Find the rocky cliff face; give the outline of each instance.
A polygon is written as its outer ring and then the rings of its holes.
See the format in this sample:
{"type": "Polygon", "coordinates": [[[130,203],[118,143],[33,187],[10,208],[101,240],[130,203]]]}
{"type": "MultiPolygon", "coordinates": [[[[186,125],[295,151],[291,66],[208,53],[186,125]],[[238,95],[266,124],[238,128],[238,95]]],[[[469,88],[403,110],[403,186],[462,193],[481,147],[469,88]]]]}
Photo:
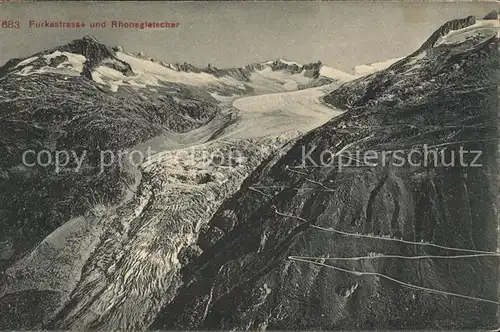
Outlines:
{"type": "Polygon", "coordinates": [[[284,153],[267,160],[243,182],[241,190],[224,202],[198,240],[199,250],[188,261],[182,271],[182,285],[172,301],[166,305],[151,328],[178,329],[493,329],[498,327],[498,210],[499,206],[498,177],[498,41],[496,28],[456,42],[435,46],[435,37],[473,24],[473,18],[447,23],[416,53],[383,71],[346,84],[325,97],[325,101],[344,108],[347,112],[303,136],[284,153]],[[471,167],[475,154],[465,155],[464,163],[460,163],[459,150],[480,151],[479,167],[471,167]],[[425,163],[421,153],[425,146],[437,152],[425,163]],[[357,152],[364,156],[371,150],[370,161],[361,160],[357,152]],[[473,256],[452,258],[442,256],[471,254],[473,256]],[[405,162],[397,161],[394,151],[398,151],[405,162]],[[312,150],[303,168],[304,153],[312,150]],[[462,248],[470,251],[457,251],[452,248],[462,248]]]}

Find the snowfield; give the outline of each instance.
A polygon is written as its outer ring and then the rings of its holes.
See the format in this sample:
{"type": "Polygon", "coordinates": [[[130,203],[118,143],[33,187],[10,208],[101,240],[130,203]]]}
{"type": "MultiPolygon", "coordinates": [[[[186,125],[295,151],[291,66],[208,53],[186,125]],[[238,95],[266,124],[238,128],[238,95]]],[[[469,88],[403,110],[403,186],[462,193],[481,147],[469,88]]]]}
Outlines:
{"type": "Polygon", "coordinates": [[[268,94],[241,98],[234,101],[233,106],[240,111],[239,115],[240,119],[226,136],[233,138],[240,138],[261,137],[281,133],[293,131],[298,131],[305,132],[321,125],[333,117],[340,114],[341,112],[323,104],[319,99],[332,87],[324,86],[297,91],[268,94]]]}
{"type": "Polygon", "coordinates": [[[346,82],[350,81],[357,78],[357,76],[338,70],[328,66],[323,65],[321,69],[320,70],[320,75],[326,77],[332,78],[338,80],[343,83],[346,82]]]}
{"type": "Polygon", "coordinates": [[[24,66],[18,73],[20,75],[27,75],[49,73],[59,74],[63,75],[72,76],[79,76],[83,69],[84,64],[86,60],[85,56],[68,52],[56,51],[48,55],[44,55],[43,58],[47,64],[47,66],[43,66],[37,69],[33,70],[33,66],[26,66],[39,58],[37,57],[31,57],[21,62],[14,67],[17,68],[24,66]],[[66,56],[67,60],[54,67],[49,66],[50,60],[59,56],[66,56]]]}
{"type": "Polygon", "coordinates": [[[152,61],[139,58],[120,52],[116,53],[117,58],[129,64],[137,75],[129,78],[126,81],[133,85],[147,85],[160,86],[159,82],[179,83],[197,86],[214,85],[221,85],[221,84],[241,87],[241,83],[235,79],[230,77],[226,77],[218,78],[207,73],[192,73],[180,72],[166,67],[152,61]]]}
{"type": "MultiPolygon", "coordinates": [[[[230,76],[219,77],[206,73],[185,72],[142,58],[116,51],[116,58],[129,64],[135,75],[127,76],[105,65],[100,65],[93,70],[92,77],[95,82],[107,86],[113,92],[117,92],[122,85],[155,92],[155,86],[162,86],[166,83],[177,83],[206,89],[214,99],[218,101],[222,112],[205,125],[186,133],[171,132],[151,139],[136,146],[136,150],[145,151],[149,148],[157,152],[176,150],[195,147],[220,138],[232,140],[259,138],[287,133],[302,133],[321,125],[340,113],[320,102],[320,98],[347,81],[354,80],[356,76],[322,65],[319,72],[320,76],[332,78],[335,83],[301,90],[299,89],[310,84],[314,80],[313,70],[305,69],[298,71],[283,69],[273,70],[271,66],[275,61],[263,62],[264,66],[251,73],[248,81],[238,80],[230,76]],[[245,91],[253,96],[242,97],[229,91],[234,87],[245,91]],[[221,88],[214,91],[210,88],[215,86],[221,88]]],[[[283,64],[302,66],[295,62],[279,59],[283,64]]]]}
{"type": "Polygon", "coordinates": [[[371,63],[369,64],[359,65],[354,67],[353,70],[354,75],[361,76],[366,76],[385,69],[403,58],[393,58],[395,59],[391,59],[384,61],[371,63]]]}
{"type": "Polygon", "coordinates": [[[201,146],[209,141],[234,141],[272,137],[282,134],[294,136],[304,133],[321,125],[343,112],[326,105],[321,101],[322,97],[336,88],[338,84],[329,85],[296,91],[267,94],[240,98],[228,97],[221,98],[221,105],[225,105],[223,113],[217,116],[206,125],[186,133],[171,133],[159,136],[138,145],[134,149],[145,152],[148,148],[156,152],[194,148],[201,146]]]}
{"type": "Polygon", "coordinates": [[[476,20],[476,23],[468,27],[461,29],[452,31],[447,34],[439,39],[435,46],[457,44],[475,36],[491,36],[500,34],[500,20],[476,20]]]}
{"type": "MultiPolygon", "coordinates": [[[[13,230],[0,245],[0,256],[17,260],[4,268],[0,293],[0,326],[5,329],[96,330],[128,330],[165,329],[161,324],[240,330],[271,326],[286,329],[303,320],[303,328],[347,327],[373,326],[384,328],[384,317],[398,318],[411,329],[414,320],[434,309],[447,315],[450,308],[462,310],[445,318],[453,320],[463,316],[462,303],[440,299],[434,306],[423,294],[416,303],[399,288],[372,278],[359,285],[336,274],[319,274],[317,267],[291,265],[285,254],[339,256],[346,252],[383,252],[349,240],[343,248],[330,234],[305,231],[303,220],[316,221],[326,227],[358,227],[368,234],[382,233],[378,239],[411,235],[420,216],[415,206],[430,206],[440,213],[428,217],[429,233],[447,240],[475,244],[474,219],[486,235],[497,229],[497,220],[486,221],[495,205],[484,190],[495,176],[486,172],[496,165],[487,165],[484,173],[436,171],[376,168],[344,175],[333,169],[312,169],[291,175],[288,163],[299,159],[297,141],[307,131],[303,144],[346,150],[356,144],[357,148],[415,146],[435,132],[431,123],[441,124],[436,147],[467,137],[461,116],[465,113],[453,103],[477,99],[479,107],[468,107],[466,115],[476,119],[481,133],[472,139],[489,137],[481,121],[496,110],[483,91],[473,91],[488,78],[477,70],[495,62],[497,42],[491,44],[491,56],[478,44],[466,51],[455,45],[477,34],[489,36],[498,33],[499,22],[477,22],[474,26],[442,36],[436,46],[404,60],[392,70],[357,79],[389,67],[399,58],[355,67],[352,75],[318,63],[303,67],[292,61],[278,59],[291,69],[271,61],[212,74],[188,72],[120,52],[106,53],[91,37],[83,40],[99,54],[45,51],[22,61],[4,75],[0,92],[5,111],[4,132],[19,141],[6,139],[8,164],[19,161],[13,153],[34,145],[99,150],[103,145],[140,152],[153,151],[140,165],[123,164],[104,178],[91,177],[43,174],[21,178],[18,171],[7,183],[8,195],[0,195],[2,206],[19,208],[19,212],[0,208],[0,219],[7,215],[13,230]],[[322,126],[343,112],[323,102],[328,99],[345,101],[334,105],[361,105],[358,109],[322,126]],[[467,72],[446,51],[462,53],[473,60],[467,72]],[[421,124],[422,130],[395,125],[379,130],[374,124],[399,124],[403,121],[421,124]],[[460,224],[450,238],[440,232],[463,214],[460,224]],[[180,305],[170,320],[162,318],[171,303],[180,305]],[[314,289],[324,287],[328,292],[325,302],[314,289]],[[103,194],[111,191],[116,200],[102,200],[103,194]],[[71,199],[89,192],[87,201],[71,199]],[[432,75],[437,67],[443,67],[443,75],[432,75]],[[465,207],[463,211],[453,211],[453,204],[465,207]],[[355,123],[351,130],[335,130],[355,123]],[[485,197],[484,207],[474,205],[485,197]],[[401,306],[393,300],[407,298],[401,306]],[[435,91],[449,91],[438,98],[435,91]],[[88,203],[88,209],[72,208],[88,203]],[[336,188],[321,185],[336,182],[336,188]],[[348,320],[353,308],[359,311],[348,320]],[[158,120],[159,115],[176,116],[158,120]],[[371,98],[371,91],[382,91],[371,98]],[[326,206],[316,213],[315,206],[326,206]]],[[[426,287],[444,288],[450,279],[449,266],[432,263],[406,271],[403,279],[429,275],[426,287]]],[[[453,261],[455,270],[484,276],[495,270],[476,260],[473,266],[453,261]]],[[[471,281],[466,292],[483,293],[489,284],[471,281]]],[[[400,265],[384,265],[390,275],[403,271],[400,265]]],[[[470,303],[471,315],[486,311],[470,303]]],[[[362,265],[366,274],[379,267],[362,265]]],[[[466,279],[462,274],[450,287],[466,279]]],[[[5,174],[0,166],[0,181],[5,174]]],[[[497,245],[489,235],[488,242],[497,245]]]]}
{"type": "MultiPolygon", "coordinates": [[[[109,86],[112,91],[116,92],[120,86],[125,85],[143,88],[150,86],[161,86],[165,83],[175,83],[201,87],[229,87],[244,91],[248,89],[254,94],[260,94],[291,91],[296,91],[301,87],[312,83],[315,79],[311,70],[302,69],[301,71],[296,72],[285,69],[273,70],[271,66],[276,61],[269,61],[263,62],[264,68],[252,72],[249,81],[242,81],[230,76],[223,76],[219,77],[204,72],[200,73],[177,71],[172,64],[165,65],[118,51],[116,57],[130,65],[135,75],[128,77],[113,69],[101,65],[93,71],[93,79],[98,83],[109,86]]],[[[340,83],[347,82],[357,77],[324,65],[320,71],[320,76],[330,78],[340,83]]],[[[288,66],[302,66],[296,62],[279,59],[278,61],[288,66]]]]}
{"type": "MultiPolygon", "coordinates": [[[[137,195],[104,219],[117,220],[117,224],[108,228],[108,233],[117,235],[106,236],[107,240],[96,249],[87,270],[73,292],[78,299],[78,305],[71,309],[60,321],[58,327],[75,329],[88,327],[94,318],[86,320],[87,316],[104,308],[112,319],[102,321],[102,328],[114,327],[143,329],[151,323],[154,316],[167,301],[177,286],[175,281],[182,266],[181,257],[184,250],[194,244],[224,200],[239,189],[244,179],[269,156],[285,150],[287,145],[301,134],[322,124],[341,113],[321,103],[321,97],[337,86],[333,84],[328,86],[235,99],[231,107],[225,99],[226,110],[207,125],[187,133],[160,136],[144,143],[136,149],[151,147],[158,152],[140,166],[145,175],[137,195]],[[105,267],[114,277],[108,278],[100,272],[99,262],[116,255],[124,258],[119,265],[110,260],[105,267]],[[133,229],[137,231],[121,233],[119,229],[133,229]],[[217,156],[223,163],[214,161],[213,156],[217,156]],[[101,292],[94,292],[96,282],[101,292]]],[[[87,243],[93,243],[89,237],[87,243]]]]}

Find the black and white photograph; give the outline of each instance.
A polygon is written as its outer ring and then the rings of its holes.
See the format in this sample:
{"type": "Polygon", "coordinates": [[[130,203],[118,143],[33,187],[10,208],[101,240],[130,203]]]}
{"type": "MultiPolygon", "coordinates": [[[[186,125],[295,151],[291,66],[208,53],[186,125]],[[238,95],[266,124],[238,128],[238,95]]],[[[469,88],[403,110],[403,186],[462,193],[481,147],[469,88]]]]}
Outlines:
{"type": "Polygon", "coordinates": [[[500,327],[500,44],[500,4],[496,1],[75,1],[0,1],[0,330],[45,331],[376,331],[498,331],[500,327]]]}

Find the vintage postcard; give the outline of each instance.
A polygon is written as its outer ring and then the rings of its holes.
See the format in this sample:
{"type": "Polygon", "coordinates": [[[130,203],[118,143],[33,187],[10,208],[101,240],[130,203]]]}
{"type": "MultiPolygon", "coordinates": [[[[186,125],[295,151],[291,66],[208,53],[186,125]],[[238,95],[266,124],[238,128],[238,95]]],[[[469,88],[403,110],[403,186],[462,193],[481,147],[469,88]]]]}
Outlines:
{"type": "Polygon", "coordinates": [[[322,1],[38,2],[0,1],[0,330],[281,330],[451,330],[498,330],[500,326],[500,251],[499,54],[500,6],[497,2],[466,1],[322,1]]]}

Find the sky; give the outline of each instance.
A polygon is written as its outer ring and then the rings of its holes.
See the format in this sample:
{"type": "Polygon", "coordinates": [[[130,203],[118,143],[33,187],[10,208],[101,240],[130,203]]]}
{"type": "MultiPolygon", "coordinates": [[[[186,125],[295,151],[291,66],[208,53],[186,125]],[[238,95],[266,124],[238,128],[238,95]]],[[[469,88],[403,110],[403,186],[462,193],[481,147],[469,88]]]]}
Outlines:
{"type": "Polygon", "coordinates": [[[168,62],[188,62],[202,67],[210,64],[220,67],[233,67],[280,58],[305,63],[319,61],[342,70],[348,70],[357,65],[405,56],[416,49],[441,25],[451,19],[474,15],[479,19],[493,9],[500,9],[496,2],[363,2],[359,1],[321,2],[286,2],[282,1],[254,2],[212,2],[186,2],[28,2],[24,3],[0,2],[0,20],[19,21],[20,29],[0,28],[0,65],[12,58],[23,58],[45,49],[49,49],[87,35],[91,35],[108,46],[121,45],[127,53],[143,52],[151,58],[168,62]],[[111,20],[134,21],[163,21],[180,23],[178,28],[162,29],[131,29],[109,28],[111,20]],[[86,29],[52,28],[28,28],[29,20],[41,21],[46,20],[62,21],[79,20],[87,23],[86,29]],[[88,22],[108,22],[107,28],[89,28],[88,22]]]}

